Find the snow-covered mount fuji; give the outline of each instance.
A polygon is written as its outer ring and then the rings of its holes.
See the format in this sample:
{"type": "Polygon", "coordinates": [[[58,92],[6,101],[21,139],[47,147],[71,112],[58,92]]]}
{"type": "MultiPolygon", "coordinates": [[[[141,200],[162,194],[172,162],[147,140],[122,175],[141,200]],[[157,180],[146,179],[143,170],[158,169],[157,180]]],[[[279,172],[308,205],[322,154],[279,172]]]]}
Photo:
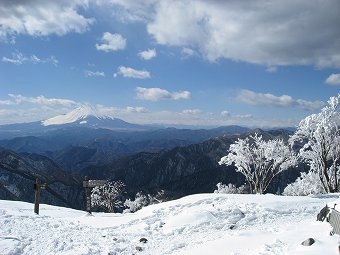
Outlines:
{"type": "Polygon", "coordinates": [[[41,125],[48,127],[74,126],[80,126],[94,128],[102,128],[114,130],[144,130],[149,129],[145,126],[134,124],[129,123],[117,118],[107,115],[101,113],[98,109],[93,106],[89,105],[82,105],[68,113],[60,115],[41,121],[41,125]]]}
{"type": "Polygon", "coordinates": [[[88,123],[89,119],[93,120],[93,119],[98,121],[105,120],[114,120],[114,118],[113,117],[101,114],[95,107],[88,105],[81,105],[67,114],[59,115],[42,121],[41,123],[43,126],[58,125],[68,124],[73,123],[84,124],[88,123]]]}
{"type": "Polygon", "coordinates": [[[38,136],[45,135],[51,132],[68,132],[78,130],[87,130],[90,132],[103,130],[110,131],[126,132],[145,131],[155,129],[150,126],[134,124],[127,122],[109,115],[105,115],[96,108],[90,105],[81,105],[68,113],[56,116],[45,120],[27,123],[23,123],[0,125],[0,140],[5,139],[9,139],[17,137],[38,136]]]}

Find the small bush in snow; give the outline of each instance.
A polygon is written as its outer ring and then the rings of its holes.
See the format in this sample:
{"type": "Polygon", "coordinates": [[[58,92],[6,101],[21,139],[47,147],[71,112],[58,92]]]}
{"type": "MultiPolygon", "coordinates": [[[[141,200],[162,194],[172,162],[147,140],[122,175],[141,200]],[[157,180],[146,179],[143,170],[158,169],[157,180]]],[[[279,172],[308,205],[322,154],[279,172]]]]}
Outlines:
{"type": "Polygon", "coordinates": [[[106,184],[102,186],[93,188],[91,194],[91,206],[96,206],[105,208],[108,212],[114,212],[116,208],[120,208],[123,204],[120,198],[124,191],[125,186],[123,182],[119,181],[112,181],[114,182],[109,182],[106,184]]]}
{"type": "Polygon", "coordinates": [[[215,186],[217,186],[217,190],[214,191],[214,193],[227,194],[245,194],[249,193],[249,189],[244,185],[240,186],[241,187],[236,187],[235,185],[230,183],[227,185],[220,183],[219,183],[215,186]]]}
{"type": "Polygon", "coordinates": [[[135,212],[146,206],[150,204],[150,201],[151,197],[148,193],[148,195],[144,195],[142,192],[138,192],[135,197],[135,200],[128,199],[124,202],[124,206],[128,208],[123,212],[135,212]]]}
{"type": "Polygon", "coordinates": [[[288,196],[305,196],[313,194],[321,194],[325,193],[325,190],[320,180],[318,173],[311,171],[308,173],[301,173],[301,177],[298,177],[295,182],[292,183],[287,186],[284,190],[282,194],[288,196]]]}
{"type": "Polygon", "coordinates": [[[138,192],[135,196],[135,200],[128,199],[124,202],[124,206],[128,208],[123,212],[135,212],[146,206],[153,204],[159,203],[163,201],[162,197],[164,196],[164,191],[160,191],[154,196],[153,196],[149,194],[146,195],[142,192],[138,192]]]}

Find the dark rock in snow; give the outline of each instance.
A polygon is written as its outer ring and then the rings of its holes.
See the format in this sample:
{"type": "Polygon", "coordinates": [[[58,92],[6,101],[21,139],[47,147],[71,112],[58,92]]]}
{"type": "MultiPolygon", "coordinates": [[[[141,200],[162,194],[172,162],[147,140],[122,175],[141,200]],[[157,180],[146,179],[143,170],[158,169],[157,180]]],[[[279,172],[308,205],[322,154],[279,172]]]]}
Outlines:
{"type": "Polygon", "coordinates": [[[317,221],[321,221],[323,222],[329,213],[330,212],[330,208],[326,205],[326,206],[322,208],[320,212],[318,213],[317,217],[317,221]]]}
{"type": "Polygon", "coordinates": [[[143,251],[143,248],[139,246],[136,246],[136,250],[139,251],[143,251]]]}
{"type": "Polygon", "coordinates": [[[315,240],[313,238],[309,238],[307,239],[301,243],[301,245],[306,246],[310,246],[315,243],[315,240]]]}
{"type": "Polygon", "coordinates": [[[141,238],[139,241],[142,243],[147,243],[149,241],[145,238],[141,238]]]}
{"type": "Polygon", "coordinates": [[[233,224],[234,225],[230,225],[229,229],[232,230],[237,226],[233,224]]]}

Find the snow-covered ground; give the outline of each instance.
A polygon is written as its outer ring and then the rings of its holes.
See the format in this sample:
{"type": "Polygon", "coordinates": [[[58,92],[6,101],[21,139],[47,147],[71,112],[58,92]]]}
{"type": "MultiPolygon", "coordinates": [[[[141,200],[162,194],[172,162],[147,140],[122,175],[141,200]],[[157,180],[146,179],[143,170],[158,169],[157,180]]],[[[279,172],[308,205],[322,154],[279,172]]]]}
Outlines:
{"type": "Polygon", "coordinates": [[[316,222],[316,215],[325,204],[339,200],[339,194],[327,195],[316,197],[287,197],[271,195],[236,195],[214,194],[201,194],[185,197],[181,199],[147,207],[135,213],[121,214],[114,214],[94,213],[92,217],[81,211],[41,204],[40,215],[34,215],[33,210],[33,205],[29,203],[0,200],[0,254],[62,254],[66,255],[85,254],[142,254],[164,255],[169,254],[276,254],[306,254],[311,255],[328,254],[339,254],[338,249],[339,235],[329,236],[330,226],[327,222],[316,222]],[[311,246],[302,246],[301,242],[311,237],[317,241],[311,246]],[[147,243],[140,242],[140,238],[147,238],[147,243]]]}

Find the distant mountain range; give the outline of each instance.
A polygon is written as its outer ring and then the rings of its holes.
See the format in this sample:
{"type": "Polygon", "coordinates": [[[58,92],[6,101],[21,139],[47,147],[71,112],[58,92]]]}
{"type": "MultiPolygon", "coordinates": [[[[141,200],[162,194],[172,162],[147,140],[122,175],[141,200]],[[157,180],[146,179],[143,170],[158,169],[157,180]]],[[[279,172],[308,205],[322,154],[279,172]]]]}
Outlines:
{"type": "Polygon", "coordinates": [[[78,170],[91,164],[105,164],[120,157],[140,152],[156,152],[165,149],[170,149],[179,146],[185,146],[201,142],[210,138],[227,134],[234,134],[247,132],[249,129],[235,126],[227,126],[208,130],[202,129],[198,130],[180,129],[171,128],[155,130],[135,131],[116,131],[105,129],[95,129],[87,127],[70,127],[52,130],[46,132],[36,133],[35,136],[26,136],[9,139],[0,140],[0,146],[20,153],[22,152],[42,154],[53,159],[68,170],[78,170]]]}
{"type": "Polygon", "coordinates": [[[100,114],[95,108],[88,106],[82,106],[64,115],[61,115],[39,122],[5,125],[0,126],[0,146],[21,153],[23,152],[40,154],[49,157],[54,160],[67,171],[77,171],[90,165],[95,165],[106,164],[120,157],[140,152],[155,152],[166,149],[198,143],[213,137],[225,134],[234,134],[247,132],[250,129],[244,127],[234,126],[221,127],[212,129],[200,129],[196,130],[169,128],[158,129],[147,126],[132,124],[116,118],[100,114]]]}
{"type": "MultiPolygon", "coordinates": [[[[250,134],[258,133],[265,139],[281,138],[287,141],[292,132],[283,130],[267,131],[257,129],[247,133],[233,135],[229,134],[209,139],[204,142],[183,147],[177,147],[170,150],[166,150],[156,153],[151,153],[143,152],[118,159],[104,166],[96,166],[94,165],[82,170],[82,174],[88,175],[94,178],[115,179],[122,180],[127,186],[132,193],[142,190],[153,193],[156,190],[162,189],[176,197],[197,193],[211,192],[215,189],[218,182],[222,182],[226,184],[231,183],[238,185],[244,184],[245,180],[243,176],[235,171],[234,166],[222,166],[218,165],[219,159],[228,153],[229,146],[239,138],[244,138],[250,134]]],[[[289,183],[294,181],[304,166],[300,166],[300,168],[293,168],[283,173],[274,179],[273,183],[269,189],[269,192],[276,192],[283,189],[289,183]]]]}
{"type": "MultiPolygon", "coordinates": [[[[97,150],[80,147],[69,147],[60,154],[56,153],[54,160],[45,156],[29,153],[18,153],[5,149],[0,149],[0,199],[7,199],[27,201],[32,202],[34,192],[32,188],[35,178],[38,177],[49,184],[43,196],[43,202],[77,208],[83,208],[83,193],[81,182],[86,174],[92,179],[99,179],[122,180],[126,185],[127,194],[131,196],[142,190],[146,193],[154,193],[160,190],[165,190],[168,198],[175,198],[190,194],[206,192],[211,192],[215,189],[218,182],[231,183],[238,185],[244,184],[244,177],[240,174],[235,172],[234,167],[219,166],[218,162],[221,157],[227,154],[229,146],[237,139],[246,137],[249,133],[235,135],[227,134],[207,140],[201,143],[167,149],[157,152],[142,152],[132,155],[119,157],[105,164],[99,164],[93,159],[104,157],[97,150]]],[[[289,183],[296,179],[300,171],[305,171],[304,166],[299,166],[283,173],[275,179],[269,191],[274,192],[281,190],[289,183]]],[[[259,130],[250,131],[259,133],[266,139],[278,137],[287,140],[291,132],[278,130],[270,132],[259,130]]]]}
{"type": "MultiPolygon", "coordinates": [[[[281,137],[287,140],[292,131],[278,129],[271,131],[253,130],[238,126],[229,126],[210,129],[193,129],[161,128],[132,124],[122,120],[98,114],[95,108],[87,107],[80,107],[69,113],[39,122],[6,125],[0,126],[0,174],[0,199],[15,199],[33,202],[33,193],[32,186],[36,176],[49,183],[49,187],[46,191],[44,202],[72,207],[81,208],[83,203],[83,196],[81,182],[86,174],[92,178],[120,180],[124,181],[127,187],[128,194],[132,195],[141,190],[152,193],[164,189],[171,198],[201,192],[212,192],[218,182],[244,184],[244,178],[231,167],[219,166],[217,163],[222,156],[226,155],[230,144],[238,138],[247,136],[251,132],[261,133],[265,138],[281,137]]],[[[296,178],[301,168],[287,172],[275,180],[270,191],[275,192],[277,188],[281,188],[296,178]]]]}

